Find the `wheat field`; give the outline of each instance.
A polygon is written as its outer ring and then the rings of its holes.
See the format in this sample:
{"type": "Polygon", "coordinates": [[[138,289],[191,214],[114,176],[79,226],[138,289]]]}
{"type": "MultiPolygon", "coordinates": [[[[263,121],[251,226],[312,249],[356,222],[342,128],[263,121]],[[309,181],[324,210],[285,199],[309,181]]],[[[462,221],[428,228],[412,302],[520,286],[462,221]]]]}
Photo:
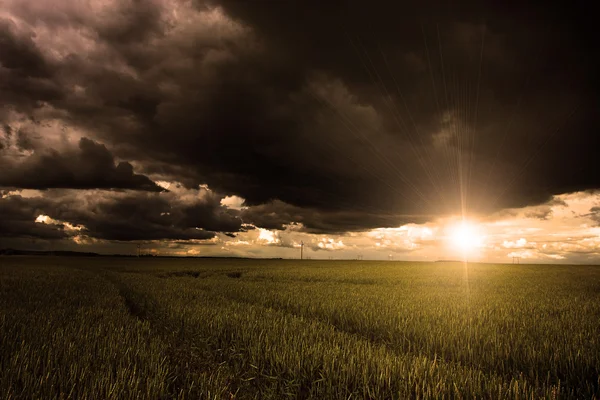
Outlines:
{"type": "Polygon", "coordinates": [[[355,261],[129,258],[1,257],[0,262],[0,395],[2,399],[453,399],[473,398],[484,399],[600,399],[600,266],[523,265],[355,261]]]}

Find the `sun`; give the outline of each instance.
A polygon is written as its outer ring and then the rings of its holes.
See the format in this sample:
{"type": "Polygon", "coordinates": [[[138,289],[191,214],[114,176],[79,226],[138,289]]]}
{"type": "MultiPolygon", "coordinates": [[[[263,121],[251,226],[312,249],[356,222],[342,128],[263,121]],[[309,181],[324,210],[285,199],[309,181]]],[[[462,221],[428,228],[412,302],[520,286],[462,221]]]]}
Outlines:
{"type": "Polygon", "coordinates": [[[459,250],[463,253],[470,253],[482,245],[483,241],[483,236],[479,227],[475,224],[471,222],[463,220],[450,227],[449,232],[449,237],[451,245],[456,249],[459,250]]]}

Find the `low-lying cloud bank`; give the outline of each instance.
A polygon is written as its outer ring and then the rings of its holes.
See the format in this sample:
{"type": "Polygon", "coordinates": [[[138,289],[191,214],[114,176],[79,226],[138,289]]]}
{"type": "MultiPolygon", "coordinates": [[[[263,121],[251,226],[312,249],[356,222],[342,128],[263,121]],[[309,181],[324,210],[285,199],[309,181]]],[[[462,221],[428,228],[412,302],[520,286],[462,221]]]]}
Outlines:
{"type": "Polygon", "coordinates": [[[484,218],[467,217],[476,228],[478,237],[475,244],[467,251],[457,248],[451,228],[462,220],[461,216],[444,217],[422,224],[407,224],[394,228],[385,228],[339,233],[321,233],[303,224],[314,215],[297,210],[293,213],[282,203],[273,204],[270,213],[264,213],[264,206],[243,206],[243,199],[231,199],[213,192],[210,188],[186,189],[182,185],[162,183],[170,191],[161,193],[56,190],[49,197],[47,191],[4,191],[0,200],[0,226],[5,246],[45,249],[62,248],[134,254],[139,243],[147,251],[157,254],[187,256],[191,255],[298,258],[302,243],[305,257],[324,259],[382,259],[409,260],[468,259],[472,261],[497,262],[512,262],[512,257],[520,257],[521,262],[597,263],[600,258],[600,192],[590,191],[559,195],[543,205],[509,209],[484,218]],[[273,223],[280,219],[290,223],[273,223]],[[265,222],[265,214],[273,219],[265,222]]]}

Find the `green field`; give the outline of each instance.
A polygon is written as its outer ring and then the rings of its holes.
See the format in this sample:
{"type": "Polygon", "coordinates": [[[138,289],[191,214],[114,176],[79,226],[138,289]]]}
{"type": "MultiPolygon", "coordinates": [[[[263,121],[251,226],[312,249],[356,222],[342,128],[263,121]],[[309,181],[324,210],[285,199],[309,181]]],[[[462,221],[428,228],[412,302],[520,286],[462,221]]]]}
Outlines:
{"type": "Polygon", "coordinates": [[[581,398],[600,398],[600,266],[508,265],[350,261],[236,260],[25,257],[0,257],[0,395],[2,399],[184,399],[249,399],[322,398],[343,399],[430,398],[581,398]]]}

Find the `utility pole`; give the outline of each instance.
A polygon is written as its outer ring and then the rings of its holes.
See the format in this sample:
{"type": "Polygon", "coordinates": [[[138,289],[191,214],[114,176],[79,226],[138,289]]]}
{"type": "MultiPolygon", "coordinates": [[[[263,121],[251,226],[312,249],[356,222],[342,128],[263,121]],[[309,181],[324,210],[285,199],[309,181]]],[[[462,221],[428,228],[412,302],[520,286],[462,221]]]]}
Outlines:
{"type": "Polygon", "coordinates": [[[140,252],[141,252],[140,248],[140,244],[137,244],[137,255],[138,259],[140,256],[140,252]]]}
{"type": "Polygon", "coordinates": [[[300,245],[301,253],[301,261],[303,258],[303,250],[304,244],[302,240],[300,245]]]}

